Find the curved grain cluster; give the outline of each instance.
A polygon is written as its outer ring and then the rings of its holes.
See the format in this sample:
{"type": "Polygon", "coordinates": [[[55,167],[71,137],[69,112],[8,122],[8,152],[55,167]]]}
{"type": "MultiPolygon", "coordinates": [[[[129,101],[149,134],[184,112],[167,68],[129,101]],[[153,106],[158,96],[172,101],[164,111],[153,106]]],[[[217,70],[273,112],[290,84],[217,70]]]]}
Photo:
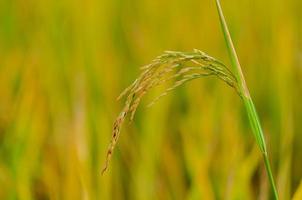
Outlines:
{"type": "Polygon", "coordinates": [[[130,114],[130,121],[133,120],[134,115],[139,104],[143,96],[151,89],[166,82],[171,81],[173,84],[169,87],[160,95],[149,104],[149,106],[153,105],[157,100],[176,88],[189,81],[195,79],[206,76],[215,76],[234,88],[239,95],[238,84],[236,79],[232,72],[222,63],[214,58],[211,57],[199,50],[195,50],[192,52],[185,52],[167,51],[155,59],[149,64],[141,68],[142,72],[138,78],[127,88],[122,92],[118,99],[127,96],[124,108],[117,118],[114,123],[112,137],[107,153],[106,162],[102,174],[106,171],[115,146],[119,137],[121,126],[127,115],[130,114]]]}

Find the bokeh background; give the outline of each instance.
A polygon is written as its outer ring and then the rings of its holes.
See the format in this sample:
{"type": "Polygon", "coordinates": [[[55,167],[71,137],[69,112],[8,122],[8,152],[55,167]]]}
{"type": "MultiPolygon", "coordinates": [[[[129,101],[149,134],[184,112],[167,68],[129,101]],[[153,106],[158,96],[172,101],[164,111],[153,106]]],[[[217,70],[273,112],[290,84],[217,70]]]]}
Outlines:
{"type": "MultiPolygon", "coordinates": [[[[131,199],[135,200],[174,199],[246,199],[271,199],[270,190],[261,155],[255,143],[242,103],[234,91],[221,82],[211,78],[196,80],[185,85],[162,99],[151,108],[146,108],[147,103],[161,91],[155,90],[144,98],[132,124],[125,123],[109,169],[104,175],[100,175],[111,135],[112,125],[124,102],[115,99],[140,73],[139,67],[146,64],[165,50],[190,51],[195,48],[202,50],[230,65],[219,23],[214,0],[48,0],[0,0],[0,199],[18,199],[22,200],[39,199],[131,199]]],[[[261,120],[278,189],[281,199],[302,199],[302,37],[302,0],[223,0],[222,4],[247,81],[261,120]]]]}

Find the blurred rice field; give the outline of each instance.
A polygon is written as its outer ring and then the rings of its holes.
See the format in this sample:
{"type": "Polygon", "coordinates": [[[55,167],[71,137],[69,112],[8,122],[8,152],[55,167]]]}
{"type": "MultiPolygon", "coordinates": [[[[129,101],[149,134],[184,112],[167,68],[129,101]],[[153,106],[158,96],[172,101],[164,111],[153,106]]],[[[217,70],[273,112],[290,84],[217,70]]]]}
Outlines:
{"type": "MultiPolygon", "coordinates": [[[[176,199],[225,199],[230,200],[271,199],[270,188],[260,153],[256,145],[242,104],[235,92],[223,83],[211,78],[196,80],[184,86],[162,99],[149,109],[145,107],[161,90],[155,90],[144,99],[132,124],[125,123],[109,169],[102,177],[100,173],[105,160],[106,150],[110,140],[112,125],[124,102],[116,100],[116,96],[139,75],[139,67],[146,64],[165,50],[190,51],[195,48],[202,50],[230,65],[213,0],[85,0],[63,0],[57,1],[43,0],[0,0],[0,199],[6,200],[55,199],[96,199],[109,200],[129,199],[133,200],[176,199]]],[[[229,0],[222,3],[247,81],[260,116],[269,150],[272,166],[281,200],[287,199],[302,200],[302,8],[302,0],[229,0]]]]}

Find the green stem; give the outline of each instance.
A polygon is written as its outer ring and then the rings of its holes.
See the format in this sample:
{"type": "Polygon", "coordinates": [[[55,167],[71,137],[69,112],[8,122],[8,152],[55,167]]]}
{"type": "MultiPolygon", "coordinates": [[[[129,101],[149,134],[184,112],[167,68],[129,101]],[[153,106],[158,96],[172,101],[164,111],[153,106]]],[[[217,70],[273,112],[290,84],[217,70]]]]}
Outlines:
{"type": "Polygon", "coordinates": [[[263,155],[266,169],[273,192],[275,199],[278,200],[278,196],[275,184],[268,157],[264,136],[255,107],[252,100],[244,78],[238,58],[226,23],[219,0],[216,0],[216,4],[223,33],[225,41],[231,61],[234,72],[239,85],[239,90],[246,109],[251,127],[257,143],[263,155]]]}
{"type": "Polygon", "coordinates": [[[278,200],[278,195],[275,184],[272,172],[270,166],[269,160],[267,154],[263,154],[264,159],[265,163],[265,165],[269,178],[270,183],[273,189],[274,196],[276,200],[278,200]]]}

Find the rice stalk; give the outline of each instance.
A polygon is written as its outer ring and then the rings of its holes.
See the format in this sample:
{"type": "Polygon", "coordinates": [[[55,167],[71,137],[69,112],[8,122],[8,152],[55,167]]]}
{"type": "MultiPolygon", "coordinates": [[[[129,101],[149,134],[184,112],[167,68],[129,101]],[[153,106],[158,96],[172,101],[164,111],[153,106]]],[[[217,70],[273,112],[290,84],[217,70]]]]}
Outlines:
{"type": "Polygon", "coordinates": [[[251,127],[257,143],[263,156],[265,166],[269,179],[274,196],[275,199],[278,200],[278,195],[270,165],[267,150],[263,132],[260,123],[257,112],[251,97],[244,78],[239,61],[238,57],[233,44],[223,13],[219,0],[216,0],[216,5],[218,13],[221,26],[225,41],[231,61],[234,72],[238,81],[239,89],[239,93],[242,94],[242,99],[247,112],[251,127]]]}
{"type": "Polygon", "coordinates": [[[102,171],[102,175],[107,170],[111,157],[119,136],[121,127],[127,115],[130,114],[130,121],[133,120],[136,110],[143,96],[153,88],[168,81],[175,82],[172,86],[168,88],[160,95],[151,102],[149,106],[153,105],[156,101],[183,84],[194,79],[206,76],[215,76],[226,83],[233,88],[234,88],[243,101],[247,112],[251,127],[256,139],[257,144],[263,155],[265,165],[273,191],[275,199],[278,200],[278,196],[268,157],[264,136],[256,110],[245,81],[237,55],[221,8],[220,1],[216,0],[216,4],[223,33],[235,75],[223,63],[199,50],[195,50],[192,52],[186,52],[168,51],[154,59],[151,63],[143,67],[141,75],[127,88],[122,92],[118,99],[127,96],[125,105],[122,111],[114,123],[113,131],[111,141],[108,148],[105,165],[102,171]]]}

